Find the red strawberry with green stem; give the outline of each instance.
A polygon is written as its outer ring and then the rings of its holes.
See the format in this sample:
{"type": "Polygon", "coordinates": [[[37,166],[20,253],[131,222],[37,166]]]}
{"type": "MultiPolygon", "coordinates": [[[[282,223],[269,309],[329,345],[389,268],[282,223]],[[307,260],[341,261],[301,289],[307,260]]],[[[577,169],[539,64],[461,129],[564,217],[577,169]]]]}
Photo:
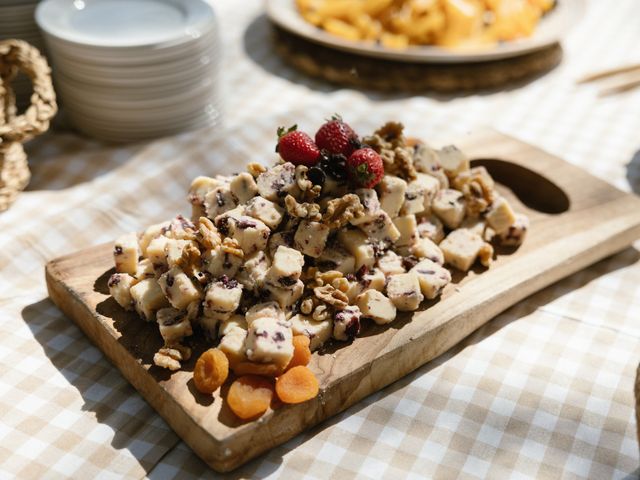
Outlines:
{"type": "Polygon", "coordinates": [[[339,115],[335,114],[332,118],[320,127],[315,136],[316,145],[322,150],[324,150],[331,154],[341,154],[348,158],[351,153],[360,146],[358,137],[351,127],[346,123],[342,119],[339,115]]]}
{"type": "Polygon", "coordinates": [[[302,165],[311,166],[316,164],[320,157],[320,150],[309,135],[301,131],[297,131],[297,124],[287,129],[283,127],[279,127],[277,131],[278,139],[276,150],[285,161],[293,163],[295,165],[302,165]]]}
{"type": "Polygon", "coordinates": [[[384,169],[383,162],[379,154],[368,146],[354,151],[349,157],[347,161],[347,169],[350,180],[357,185],[364,188],[372,188],[380,182],[384,175],[384,169]]]}

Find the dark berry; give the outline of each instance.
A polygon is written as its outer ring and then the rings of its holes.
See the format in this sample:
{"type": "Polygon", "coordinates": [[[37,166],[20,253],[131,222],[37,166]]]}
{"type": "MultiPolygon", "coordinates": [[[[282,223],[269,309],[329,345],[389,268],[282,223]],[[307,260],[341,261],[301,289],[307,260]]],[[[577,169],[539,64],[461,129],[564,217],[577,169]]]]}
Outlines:
{"type": "Polygon", "coordinates": [[[326,180],[326,175],[324,171],[320,168],[316,166],[309,168],[307,175],[308,179],[315,185],[323,186],[326,180]]]}

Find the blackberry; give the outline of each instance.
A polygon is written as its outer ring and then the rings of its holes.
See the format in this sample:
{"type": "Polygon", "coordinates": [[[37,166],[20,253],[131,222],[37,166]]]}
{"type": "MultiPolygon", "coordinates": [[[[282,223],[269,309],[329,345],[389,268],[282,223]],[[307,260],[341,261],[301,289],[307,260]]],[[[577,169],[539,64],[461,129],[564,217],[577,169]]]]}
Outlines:
{"type": "Polygon", "coordinates": [[[326,178],[325,172],[321,168],[314,166],[309,169],[307,173],[308,179],[315,185],[323,186],[325,182],[326,178]]]}
{"type": "Polygon", "coordinates": [[[323,151],[321,154],[320,166],[325,173],[334,179],[340,181],[345,181],[347,178],[347,169],[345,156],[341,154],[333,154],[323,151]]]}

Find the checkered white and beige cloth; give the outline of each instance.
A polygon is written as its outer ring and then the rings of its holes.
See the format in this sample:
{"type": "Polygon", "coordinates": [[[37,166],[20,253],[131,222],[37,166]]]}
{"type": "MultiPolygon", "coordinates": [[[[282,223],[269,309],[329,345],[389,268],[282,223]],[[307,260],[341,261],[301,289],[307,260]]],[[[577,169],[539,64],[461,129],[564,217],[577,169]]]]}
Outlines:
{"type": "MultiPolygon", "coordinates": [[[[591,70],[640,60],[637,1],[590,2],[587,16],[567,38],[564,63],[551,74],[509,91],[459,97],[387,95],[334,88],[304,77],[288,68],[273,54],[268,40],[269,28],[261,1],[232,2],[216,1],[226,54],[223,76],[225,91],[225,126],[142,144],[112,147],[63,131],[48,134],[27,145],[33,176],[30,188],[0,219],[0,478],[193,478],[215,474],[188,448],[71,321],[47,299],[42,265],[48,260],[188,210],[184,194],[193,176],[238,170],[245,162],[271,160],[276,126],[296,123],[309,130],[337,111],[358,129],[364,132],[389,118],[402,120],[410,132],[425,138],[454,138],[479,126],[491,126],[555,153],[624,190],[640,192],[640,91],[599,99],[593,86],[574,86],[576,77],[591,70]]],[[[231,477],[341,478],[634,478],[639,473],[633,386],[640,349],[640,243],[550,287],[511,308],[443,356],[333,418],[240,468],[231,477]]]]}

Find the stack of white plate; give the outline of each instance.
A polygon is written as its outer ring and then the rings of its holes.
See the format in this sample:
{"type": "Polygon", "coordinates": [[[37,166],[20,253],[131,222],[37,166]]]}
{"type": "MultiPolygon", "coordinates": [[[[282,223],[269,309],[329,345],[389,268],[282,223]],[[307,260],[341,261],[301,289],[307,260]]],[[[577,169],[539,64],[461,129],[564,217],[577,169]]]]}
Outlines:
{"type": "Polygon", "coordinates": [[[121,142],[141,140],[213,125],[218,121],[220,114],[217,79],[220,49],[216,19],[211,5],[203,0],[43,0],[36,10],[36,19],[45,39],[52,64],[56,88],[68,117],[77,129],[93,137],[108,141],[121,142]]]}
{"type": "MultiPolygon", "coordinates": [[[[0,0],[0,40],[11,39],[23,39],[43,52],[43,41],[34,19],[34,12],[39,0],[0,0]]],[[[28,101],[31,90],[31,85],[29,80],[23,76],[19,76],[12,85],[17,97],[17,102],[19,106],[24,106],[28,101]]]]}

